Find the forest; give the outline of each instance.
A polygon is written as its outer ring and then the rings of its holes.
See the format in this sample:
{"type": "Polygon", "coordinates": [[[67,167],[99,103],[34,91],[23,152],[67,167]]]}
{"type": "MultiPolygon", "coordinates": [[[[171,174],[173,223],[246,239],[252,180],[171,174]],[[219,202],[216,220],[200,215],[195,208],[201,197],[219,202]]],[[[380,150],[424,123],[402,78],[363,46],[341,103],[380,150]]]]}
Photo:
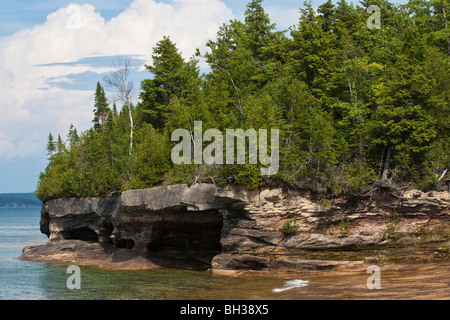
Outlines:
{"type": "Polygon", "coordinates": [[[42,204],[36,196],[35,194],[31,193],[9,193],[7,194],[0,194],[0,208],[3,207],[40,207],[42,204]]]}
{"type": "Polygon", "coordinates": [[[163,37],[153,48],[151,65],[147,65],[148,78],[140,83],[138,102],[133,104],[130,94],[133,84],[126,81],[130,66],[126,59],[119,60],[113,73],[97,83],[91,129],[80,133],[71,125],[67,135],[49,135],[47,146],[49,164],[39,179],[36,194],[42,201],[66,197],[106,197],[128,190],[175,184],[204,182],[219,184],[237,184],[256,189],[266,186],[281,186],[294,189],[308,189],[327,200],[340,195],[366,192],[377,185],[435,190],[442,187],[450,167],[450,71],[450,32],[448,26],[449,0],[412,0],[403,6],[384,0],[364,0],[356,4],[341,0],[335,3],[329,0],[315,8],[307,1],[299,9],[299,23],[287,30],[278,30],[264,9],[263,0],[252,0],[247,4],[244,21],[234,20],[221,26],[215,38],[209,41],[205,52],[198,51],[187,61],[169,36],[163,37]],[[171,153],[176,143],[170,140],[175,129],[186,129],[192,134],[194,121],[202,121],[204,131],[214,128],[223,132],[227,129],[280,129],[279,169],[276,175],[264,176],[260,174],[261,164],[172,164],[171,153]],[[372,16],[365,10],[373,4],[380,8],[380,28],[368,28],[367,20],[372,16]],[[208,73],[200,73],[199,60],[204,59],[209,66],[208,73]],[[106,98],[108,90],[116,93],[116,99],[110,101],[106,98]]]}

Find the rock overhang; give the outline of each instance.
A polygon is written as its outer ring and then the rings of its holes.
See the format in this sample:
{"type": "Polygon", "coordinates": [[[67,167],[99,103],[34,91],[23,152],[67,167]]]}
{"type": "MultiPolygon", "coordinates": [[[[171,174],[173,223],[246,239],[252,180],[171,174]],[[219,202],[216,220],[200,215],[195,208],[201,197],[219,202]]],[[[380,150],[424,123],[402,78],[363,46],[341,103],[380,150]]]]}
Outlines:
{"type": "MultiPolygon", "coordinates": [[[[336,199],[326,207],[307,191],[283,190],[279,188],[251,191],[239,186],[218,187],[212,184],[195,184],[191,185],[178,185],[126,191],[114,198],[57,199],[45,202],[42,209],[41,231],[49,236],[50,242],[69,240],[79,236],[85,240],[95,240],[91,230],[98,236],[98,243],[118,249],[131,251],[148,259],[152,259],[153,255],[166,251],[166,258],[195,256],[208,264],[216,256],[222,255],[215,268],[230,268],[224,261],[224,257],[244,256],[265,257],[273,255],[305,258],[305,252],[335,250],[343,252],[395,246],[418,245],[448,246],[448,233],[450,221],[450,196],[447,192],[422,193],[417,197],[418,191],[408,191],[396,196],[387,195],[349,196],[336,199]],[[280,230],[284,223],[293,219],[297,221],[298,229],[295,234],[285,235],[280,230]],[[206,258],[198,256],[207,252],[206,258]],[[429,237],[418,235],[433,234],[429,237]]],[[[263,264],[268,268],[277,264],[272,263],[263,264]]]]}

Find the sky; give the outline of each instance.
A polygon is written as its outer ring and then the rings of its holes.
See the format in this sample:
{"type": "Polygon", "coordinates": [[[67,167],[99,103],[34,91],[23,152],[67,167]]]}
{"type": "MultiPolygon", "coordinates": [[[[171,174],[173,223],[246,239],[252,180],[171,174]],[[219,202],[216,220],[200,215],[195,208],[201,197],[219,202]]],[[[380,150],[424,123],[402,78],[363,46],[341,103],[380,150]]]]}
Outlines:
{"type": "MultiPolygon", "coordinates": [[[[152,48],[165,35],[170,35],[186,59],[192,56],[197,48],[204,52],[206,42],[215,36],[220,26],[232,19],[243,19],[247,1],[243,0],[89,0],[85,1],[35,0],[0,0],[0,193],[33,192],[36,188],[40,172],[44,171],[48,163],[45,148],[50,131],[56,138],[59,133],[64,140],[72,123],[80,132],[89,128],[93,117],[94,94],[97,82],[110,72],[114,56],[123,55],[131,58],[133,69],[132,77],[138,89],[140,81],[151,76],[143,65],[151,63],[152,48]]],[[[297,23],[303,0],[264,0],[263,6],[279,30],[285,30],[297,23]]],[[[312,0],[313,7],[322,4],[326,0],[312,0]]],[[[201,68],[206,69],[206,65],[201,63],[201,68]]],[[[406,3],[401,0],[394,3],[406,3]]]]}

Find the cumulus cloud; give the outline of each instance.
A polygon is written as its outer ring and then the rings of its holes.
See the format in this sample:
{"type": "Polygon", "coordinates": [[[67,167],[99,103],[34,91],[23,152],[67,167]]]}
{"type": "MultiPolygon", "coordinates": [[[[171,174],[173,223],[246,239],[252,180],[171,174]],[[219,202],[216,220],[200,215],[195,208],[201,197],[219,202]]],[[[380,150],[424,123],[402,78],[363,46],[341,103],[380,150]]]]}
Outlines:
{"type": "Polygon", "coordinates": [[[72,4],[48,15],[44,24],[21,30],[10,36],[0,38],[0,93],[2,100],[0,107],[0,157],[13,158],[31,155],[42,152],[48,132],[65,133],[72,122],[82,131],[89,127],[92,116],[94,87],[90,90],[71,90],[57,84],[72,82],[75,76],[89,73],[98,74],[100,81],[104,73],[110,70],[108,66],[82,62],[90,58],[120,55],[128,55],[139,59],[142,65],[151,63],[152,47],[167,34],[176,42],[184,57],[188,58],[193,55],[197,47],[203,48],[208,40],[214,37],[220,25],[233,18],[231,9],[219,0],[175,0],[165,3],[154,0],[134,0],[131,5],[118,15],[107,21],[97,12],[95,7],[89,4],[80,5],[72,4]]]}

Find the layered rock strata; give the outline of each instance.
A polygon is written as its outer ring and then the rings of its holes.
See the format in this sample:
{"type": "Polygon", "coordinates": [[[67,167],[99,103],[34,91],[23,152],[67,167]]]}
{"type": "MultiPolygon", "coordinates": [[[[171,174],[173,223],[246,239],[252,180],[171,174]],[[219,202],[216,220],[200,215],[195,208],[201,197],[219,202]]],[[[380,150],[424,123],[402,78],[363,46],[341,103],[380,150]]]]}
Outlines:
{"type": "Polygon", "coordinates": [[[105,198],[61,199],[48,201],[43,206],[41,214],[41,232],[49,236],[49,242],[43,246],[25,248],[21,259],[38,261],[71,261],[80,264],[94,264],[105,268],[134,269],[165,267],[211,268],[217,272],[244,270],[286,270],[335,268],[341,266],[356,266],[365,261],[389,259],[407,259],[437,257],[448,259],[450,228],[450,194],[446,192],[425,193],[415,190],[409,190],[396,195],[384,188],[368,195],[341,197],[332,201],[322,200],[309,192],[277,189],[250,191],[240,187],[232,186],[220,188],[210,184],[196,184],[191,186],[179,185],[127,191],[115,198],[105,198]]]}

